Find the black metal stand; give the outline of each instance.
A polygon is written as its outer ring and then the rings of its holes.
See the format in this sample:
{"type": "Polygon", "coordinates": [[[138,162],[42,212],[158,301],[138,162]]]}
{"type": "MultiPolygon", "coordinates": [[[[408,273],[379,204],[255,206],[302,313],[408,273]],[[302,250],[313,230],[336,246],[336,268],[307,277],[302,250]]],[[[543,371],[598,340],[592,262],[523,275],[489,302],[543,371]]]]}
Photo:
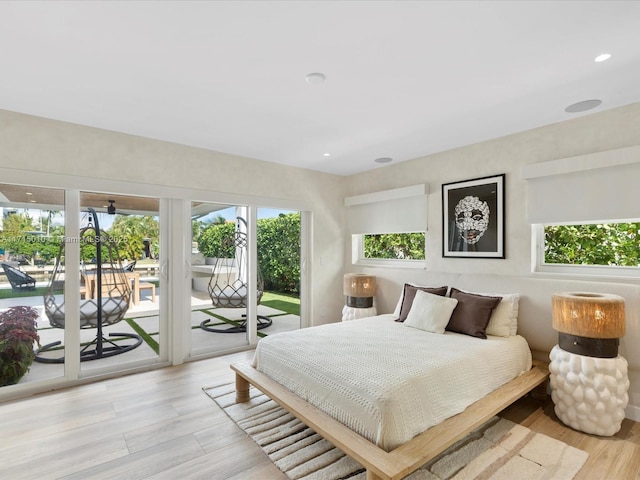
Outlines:
{"type": "MultiPolygon", "coordinates": [[[[243,319],[239,325],[232,326],[225,328],[215,327],[211,326],[215,319],[207,319],[200,323],[200,328],[207,331],[217,333],[239,333],[246,332],[246,315],[242,314],[243,319]]],[[[258,315],[257,318],[257,329],[260,330],[269,327],[272,323],[272,319],[266,316],[258,315]]]]}
{"type": "MultiPolygon", "coordinates": [[[[141,345],[143,341],[142,337],[136,334],[126,333],[110,333],[108,337],[136,339],[134,343],[126,345],[119,345],[110,339],[103,337],[97,337],[91,342],[83,347],[80,352],[80,361],[89,361],[118,355],[134,349],[141,345]],[[108,342],[109,346],[104,347],[104,342],[108,342]],[[98,343],[100,347],[99,348],[100,353],[98,353],[98,343]]],[[[35,351],[35,361],[42,363],[47,363],[51,364],[60,363],[64,363],[64,356],[52,358],[40,356],[42,354],[52,350],[57,346],[61,345],[62,341],[56,341],[43,346],[35,351]]]]}

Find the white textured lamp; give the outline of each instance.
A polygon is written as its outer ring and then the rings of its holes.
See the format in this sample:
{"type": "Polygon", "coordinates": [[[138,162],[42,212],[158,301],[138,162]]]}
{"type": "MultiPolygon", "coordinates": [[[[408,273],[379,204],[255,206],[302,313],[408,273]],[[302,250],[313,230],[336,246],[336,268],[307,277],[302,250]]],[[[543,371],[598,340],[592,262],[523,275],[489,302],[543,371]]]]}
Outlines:
{"type": "Polygon", "coordinates": [[[376,278],[374,275],[362,274],[345,274],[343,282],[343,292],[346,297],[346,305],[343,307],[342,316],[343,321],[377,315],[376,307],[373,304],[373,300],[376,290],[376,278]]]}
{"type": "Polygon", "coordinates": [[[559,341],[550,354],[550,382],[556,415],[565,424],[577,430],[601,436],[611,436],[620,430],[628,400],[629,383],[626,360],[618,354],[619,339],[625,335],[625,322],[624,299],[616,295],[592,293],[561,293],[553,296],[553,328],[559,332],[559,341]]]}

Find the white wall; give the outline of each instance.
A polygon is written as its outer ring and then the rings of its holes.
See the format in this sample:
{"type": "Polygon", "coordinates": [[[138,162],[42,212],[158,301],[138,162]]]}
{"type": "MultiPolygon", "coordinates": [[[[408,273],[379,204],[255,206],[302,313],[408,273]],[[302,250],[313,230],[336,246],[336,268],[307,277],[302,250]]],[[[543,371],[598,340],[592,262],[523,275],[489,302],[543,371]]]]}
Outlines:
{"type": "MultiPolygon", "coordinates": [[[[376,299],[379,313],[393,311],[403,283],[409,281],[435,286],[446,275],[457,279],[456,274],[492,274],[509,278],[534,278],[553,283],[559,279],[548,276],[531,274],[531,228],[526,219],[527,208],[526,201],[527,183],[522,177],[522,170],[525,165],[592,153],[640,145],[640,103],[589,115],[533,130],[424,157],[394,165],[387,166],[349,177],[347,187],[347,196],[357,195],[423,183],[429,184],[429,210],[427,240],[427,270],[415,270],[392,268],[357,268],[350,263],[350,237],[345,233],[345,272],[364,271],[377,275],[379,288],[376,299]],[[506,174],[505,226],[506,230],[506,259],[442,258],[442,237],[441,184],[503,173],[506,174]]],[[[635,341],[640,334],[636,312],[628,318],[627,328],[631,330],[623,341],[624,350],[635,353],[635,341]]],[[[632,401],[640,413],[640,361],[634,357],[632,377],[632,401]]],[[[536,320],[535,329],[542,329],[544,339],[557,334],[551,329],[550,308],[546,319],[536,320]]],[[[541,342],[537,347],[549,351],[548,342],[541,342]]],[[[595,279],[572,277],[577,281],[592,281],[595,279]]],[[[640,219],[640,205],[636,205],[636,216],[640,219]]],[[[640,280],[625,280],[632,284],[640,284],[640,280]]],[[[478,119],[480,123],[492,119],[478,119]]],[[[535,327],[529,324],[525,330],[535,327]]]]}
{"type": "MultiPolygon", "coordinates": [[[[225,192],[265,199],[261,206],[281,206],[289,200],[294,205],[302,202],[310,206],[313,216],[312,298],[312,324],[325,323],[339,319],[342,306],[341,278],[344,261],[342,254],[344,247],[342,203],[345,178],[206,150],[0,110],[0,168],[21,169],[20,181],[32,185],[38,173],[42,172],[139,183],[193,189],[195,197],[202,192],[225,192]]],[[[158,188],[158,197],[164,192],[158,188]]]]}

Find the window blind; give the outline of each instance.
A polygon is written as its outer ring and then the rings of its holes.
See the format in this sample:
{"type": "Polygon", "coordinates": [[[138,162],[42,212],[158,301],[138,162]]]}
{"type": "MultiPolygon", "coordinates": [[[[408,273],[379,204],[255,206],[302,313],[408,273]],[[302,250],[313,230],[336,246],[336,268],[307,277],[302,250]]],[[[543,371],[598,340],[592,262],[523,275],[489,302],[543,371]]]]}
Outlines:
{"type": "Polygon", "coordinates": [[[347,229],[352,234],[372,234],[415,232],[427,231],[427,186],[423,184],[345,198],[345,204],[347,211],[347,229]]]}
{"type": "Polygon", "coordinates": [[[596,221],[634,219],[640,218],[640,145],[621,149],[529,165],[523,169],[523,176],[527,181],[527,215],[529,223],[536,224],[569,223],[587,223],[596,221]]]}

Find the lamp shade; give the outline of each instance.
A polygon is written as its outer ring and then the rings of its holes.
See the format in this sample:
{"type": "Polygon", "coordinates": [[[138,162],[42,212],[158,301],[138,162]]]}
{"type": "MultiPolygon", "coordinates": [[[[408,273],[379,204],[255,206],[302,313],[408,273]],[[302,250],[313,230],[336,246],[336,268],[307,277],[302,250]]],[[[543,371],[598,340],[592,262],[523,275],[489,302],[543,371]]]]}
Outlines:
{"type": "Polygon", "coordinates": [[[553,295],[552,300],[553,328],[559,332],[582,337],[602,339],[616,339],[625,336],[625,314],[624,299],[619,295],[575,292],[577,293],[562,293],[553,295]]]}
{"type": "Polygon", "coordinates": [[[376,278],[374,275],[362,274],[345,274],[343,282],[343,292],[346,297],[365,298],[372,297],[375,295],[376,287],[376,278]]]}

